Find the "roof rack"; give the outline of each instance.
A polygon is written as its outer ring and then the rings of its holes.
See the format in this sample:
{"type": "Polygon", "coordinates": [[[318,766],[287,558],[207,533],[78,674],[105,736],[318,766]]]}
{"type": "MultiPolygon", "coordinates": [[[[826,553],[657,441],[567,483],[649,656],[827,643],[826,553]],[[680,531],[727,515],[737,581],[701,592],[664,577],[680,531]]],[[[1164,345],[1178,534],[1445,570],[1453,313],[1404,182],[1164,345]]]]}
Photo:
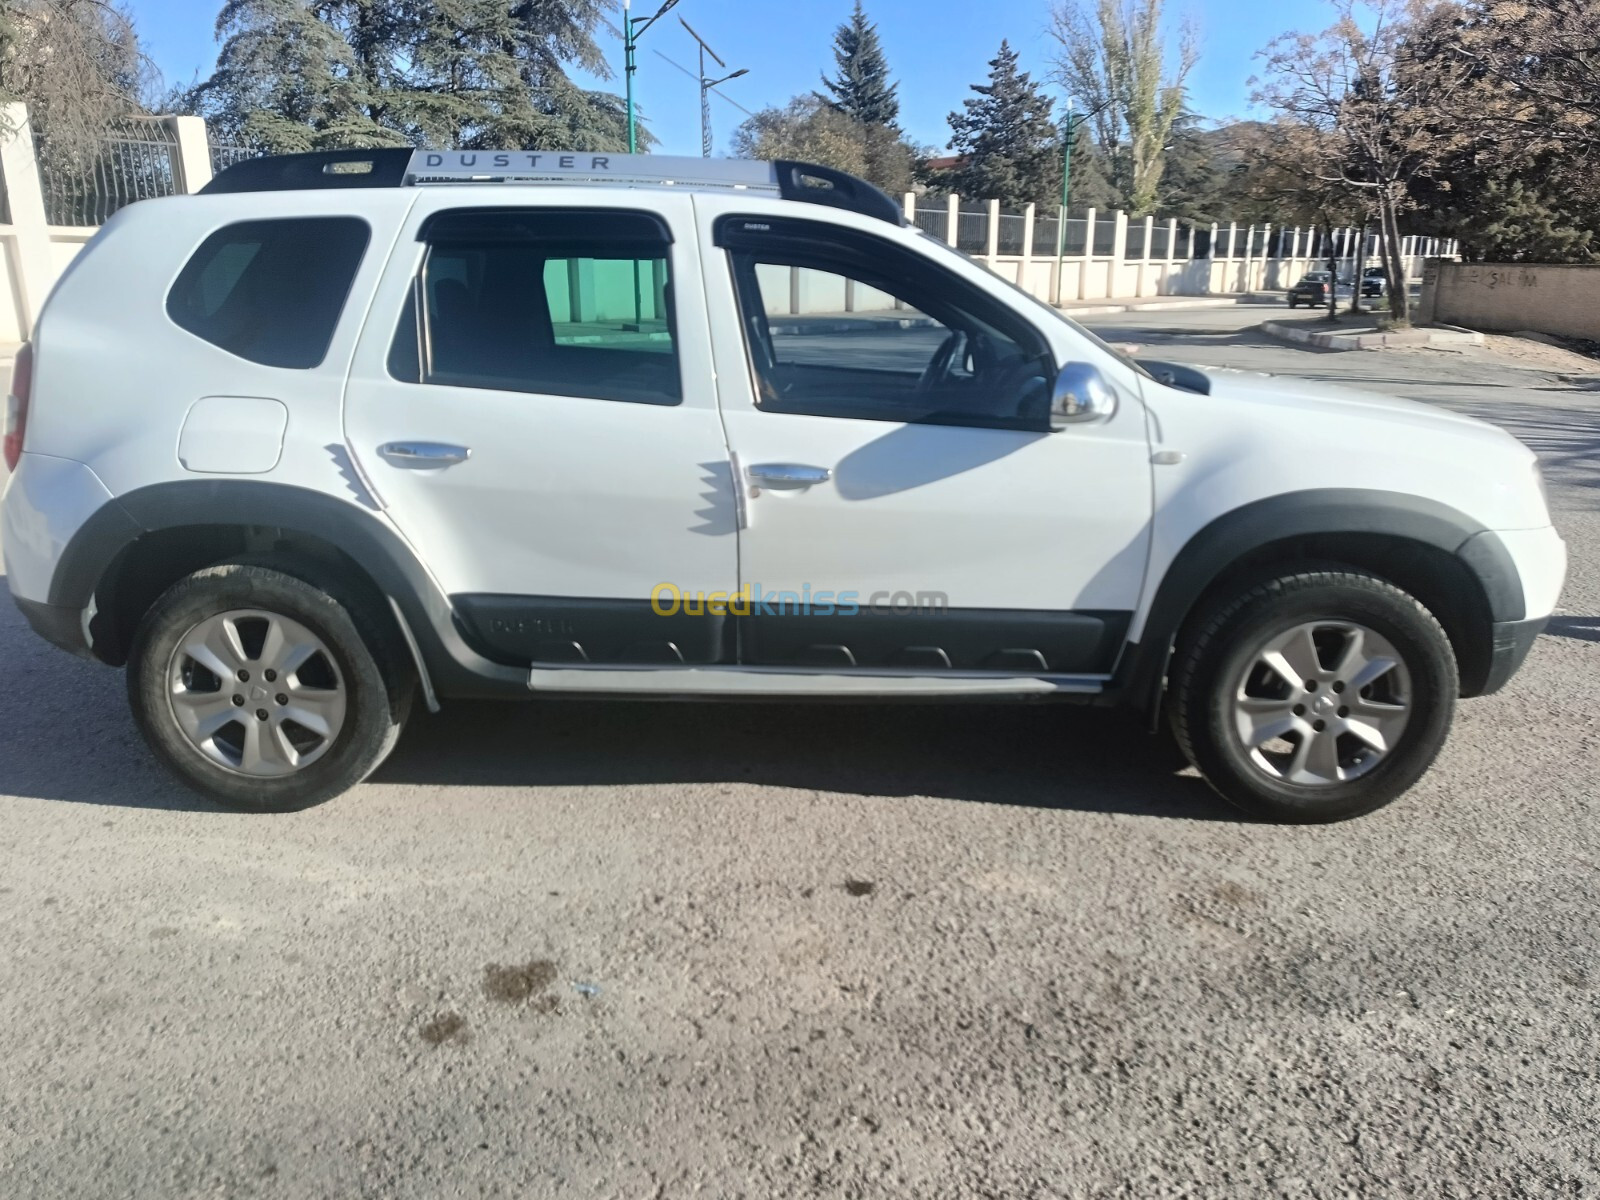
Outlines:
{"type": "Polygon", "coordinates": [[[857,177],[833,168],[785,160],[770,162],[568,151],[438,151],[395,148],[327,151],[244,160],[222,171],[201,191],[206,194],[345,188],[378,188],[464,183],[621,184],[749,191],[848,210],[896,224],[905,222],[899,205],[877,187],[857,177]]]}

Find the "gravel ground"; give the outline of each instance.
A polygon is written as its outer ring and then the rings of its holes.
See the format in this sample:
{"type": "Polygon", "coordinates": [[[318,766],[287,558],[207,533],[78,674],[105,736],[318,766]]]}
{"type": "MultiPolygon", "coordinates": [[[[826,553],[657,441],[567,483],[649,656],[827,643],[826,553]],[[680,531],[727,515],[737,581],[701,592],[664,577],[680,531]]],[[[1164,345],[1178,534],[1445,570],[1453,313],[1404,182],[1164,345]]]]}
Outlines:
{"type": "Polygon", "coordinates": [[[417,724],[378,779],[335,803],[290,817],[213,812],[167,782],[137,741],[115,673],[72,660],[35,640],[7,605],[0,621],[0,1197],[879,1196],[1579,1196],[1599,1190],[1596,930],[1600,740],[1600,423],[1591,389],[1489,355],[1309,353],[1251,333],[1260,309],[1096,318],[1106,335],[1175,357],[1355,381],[1497,419],[1544,454],[1574,569],[1561,616],[1506,693],[1466,704],[1437,768],[1398,805],[1354,823],[1310,830],[1249,824],[1218,803],[1169,746],[1114,714],[1006,707],[889,709],[619,704],[459,706],[417,724]]]}

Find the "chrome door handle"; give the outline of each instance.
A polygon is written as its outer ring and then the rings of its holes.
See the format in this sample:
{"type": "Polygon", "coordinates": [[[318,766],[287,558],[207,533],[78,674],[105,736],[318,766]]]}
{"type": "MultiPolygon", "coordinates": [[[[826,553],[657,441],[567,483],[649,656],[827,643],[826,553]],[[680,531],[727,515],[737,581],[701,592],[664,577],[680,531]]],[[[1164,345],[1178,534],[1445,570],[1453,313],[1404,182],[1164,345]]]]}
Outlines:
{"type": "Polygon", "coordinates": [[[827,482],[832,478],[831,469],[800,464],[783,463],[753,464],[748,469],[749,478],[756,485],[777,490],[800,489],[827,482]]]}
{"type": "Polygon", "coordinates": [[[393,466],[414,469],[427,469],[440,468],[465,462],[471,457],[471,451],[468,447],[430,442],[391,442],[378,447],[378,454],[393,466]]]}

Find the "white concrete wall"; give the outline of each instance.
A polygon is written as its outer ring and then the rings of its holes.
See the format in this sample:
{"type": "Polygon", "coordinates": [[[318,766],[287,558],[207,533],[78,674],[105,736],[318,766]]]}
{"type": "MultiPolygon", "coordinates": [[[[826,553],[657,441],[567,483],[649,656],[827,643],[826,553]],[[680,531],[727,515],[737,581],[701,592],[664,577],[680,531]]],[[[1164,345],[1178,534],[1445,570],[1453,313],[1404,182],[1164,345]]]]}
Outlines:
{"type": "MultiPolygon", "coordinates": [[[[0,344],[27,339],[48,294],[77,253],[97,232],[96,228],[48,225],[29,115],[25,104],[6,105],[4,125],[12,131],[0,137],[0,187],[4,187],[11,223],[0,225],[0,344]]],[[[194,117],[165,117],[177,135],[175,173],[180,190],[193,193],[210,180],[210,154],[204,121],[194,117]]]]}

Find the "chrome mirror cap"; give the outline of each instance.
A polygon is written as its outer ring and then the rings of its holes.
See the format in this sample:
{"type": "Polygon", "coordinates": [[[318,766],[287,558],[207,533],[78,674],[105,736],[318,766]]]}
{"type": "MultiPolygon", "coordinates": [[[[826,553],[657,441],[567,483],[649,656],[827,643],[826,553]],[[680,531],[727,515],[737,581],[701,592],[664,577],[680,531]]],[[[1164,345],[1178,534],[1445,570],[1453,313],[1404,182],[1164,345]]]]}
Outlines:
{"type": "Polygon", "coordinates": [[[1117,409],[1117,392],[1096,366],[1085,363],[1071,362],[1061,368],[1053,388],[1050,415],[1050,427],[1054,432],[1070,425],[1109,420],[1117,409]]]}

